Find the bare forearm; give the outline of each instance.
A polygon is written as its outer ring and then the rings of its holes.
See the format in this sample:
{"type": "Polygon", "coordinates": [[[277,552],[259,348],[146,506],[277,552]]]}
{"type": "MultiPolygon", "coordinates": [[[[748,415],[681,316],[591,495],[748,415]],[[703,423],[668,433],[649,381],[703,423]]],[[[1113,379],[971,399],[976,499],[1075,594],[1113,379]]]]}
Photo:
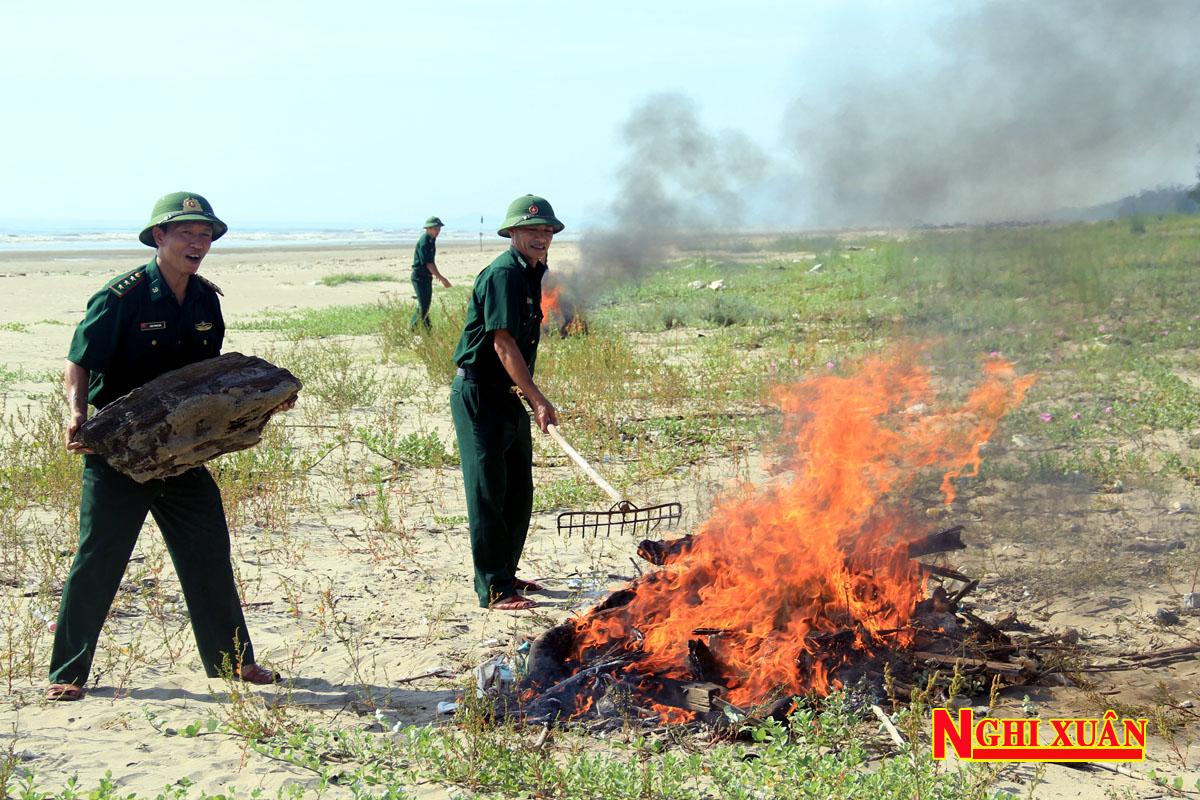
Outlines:
{"type": "Polygon", "coordinates": [[[538,428],[545,434],[549,425],[557,425],[558,421],[555,408],[545,397],[536,386],[515,340],[507,330],[498,330],[493,333],[493,345],[498,358],[511,379],[529,403],[533,411],[538,428]]]}
{"type": "Polygon", "coordinates": [[[425,265],[426,269],[430,272],[431,276],[436,279],[449,289],[450,283],[440,272],[434,262],[430,262],[425,265]]]}
{"type": "Polygon", "coordinates": [[[513,337],[506,331],[495,331],[493,338],[493,344],[496,354],[508,375],[523,395],[530,398],[541,397],[541,392],[534,383],[524,359],[513,337]]]}
{"type": "Polygon", "coordinates": [[[64,372],[64,393],[69,410],[72,415],[81,415],[87,417],[89,371],[85,368],[67,360],[64,372]]]}
{"type": "Polygon", "coordinates": [[[63,381],[65,398],[69,409],[64,435],[65,445],[70,452],[79,454],[92,452],[73,440],[76,431],[87,420],[89,371],[80,365],[67,361],[64,371],[63,381]]]}

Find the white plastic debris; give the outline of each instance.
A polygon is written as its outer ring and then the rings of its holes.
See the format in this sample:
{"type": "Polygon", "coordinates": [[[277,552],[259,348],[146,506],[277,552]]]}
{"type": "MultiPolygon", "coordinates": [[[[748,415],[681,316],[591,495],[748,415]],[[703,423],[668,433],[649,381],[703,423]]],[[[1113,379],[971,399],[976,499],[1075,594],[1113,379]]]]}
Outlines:
{"type": "Polygon", "coordinates": [[[439,701],[436,708],[438,714],[445,715],[455,714],[457,708],[457,701],[439,701]]]}
{"type": "Polygon", "coordinates": [[[698,280],[694,280],[688,284],[691,289],[696,290],[703,289],[705,285],[704,281],[698,280]]]}
{"type": "Polygon", "coordinates": [[[1185,594],[1183,600],[1183,608],[1190,610],[1200,610],[1200,592],[1192,592],[1185,594]]]}
{"type": "Polygon", "coordinates": [[[808,273],[811,274],[819,272],[823,269],[824,265],[823,262],[818,262],[808,270],[808,273]]]}
{"type": "Polygon", "coordinates": [[[511,666],[503,656],[495,656],[476,667],[474,671],[476,679],[478,696],[482,697],[489,694],[501,694],[513,686],[515,681],[511,666]]]}
{"type": "Polygon", "coordinates": [[[711,290],[718,291],[724,289],[725,283],[723,279],[719,279],[708,284],[708,288],[711,290]]]}

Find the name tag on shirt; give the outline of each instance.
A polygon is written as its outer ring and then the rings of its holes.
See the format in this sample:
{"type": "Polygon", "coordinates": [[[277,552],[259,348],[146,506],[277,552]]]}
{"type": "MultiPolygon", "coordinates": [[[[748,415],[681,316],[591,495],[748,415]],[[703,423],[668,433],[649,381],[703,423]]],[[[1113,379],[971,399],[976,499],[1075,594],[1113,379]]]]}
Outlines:
{"type": "Polygon", "coordinates": [[[156,321],[154,322],[144,322],[140,323],[140,330],[145,331],[166,330],[166,321],[156,321]]]}

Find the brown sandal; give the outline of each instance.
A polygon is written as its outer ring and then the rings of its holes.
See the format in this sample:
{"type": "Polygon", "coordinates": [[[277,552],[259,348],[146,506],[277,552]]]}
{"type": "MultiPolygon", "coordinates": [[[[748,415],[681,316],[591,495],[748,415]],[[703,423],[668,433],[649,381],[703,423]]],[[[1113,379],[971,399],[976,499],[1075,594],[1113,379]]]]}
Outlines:
{"type": "Polygon", "coordinates": [[[271,670],[265,668],[255,663],[242,665],[237,679],[243,682],[259,685],[268,685],[282,683],[283,679],[280,674],[271,670]]]}
{"type": "Polygon", "coordinates": [[[519,591],[537,592],[544,591],[545,586],[535,581],[518,578],[514,578],[513,586],[519,591]]]}
{"type": "Polygon", "coordinates": [[[539,605],[536,601],[517,595],[513,595],[495,601],[488,607],[492,610],[513,611],[528,610],[536,607],[539,605]]]}
{"type": "Polygon", "coordinates": [[[67,683],[56,683],[48,686],[45,695],[45,700],[53,702],[69,702],[82,700],[84,696],[84,692],[82,688],[73,684],[67,683]]]}

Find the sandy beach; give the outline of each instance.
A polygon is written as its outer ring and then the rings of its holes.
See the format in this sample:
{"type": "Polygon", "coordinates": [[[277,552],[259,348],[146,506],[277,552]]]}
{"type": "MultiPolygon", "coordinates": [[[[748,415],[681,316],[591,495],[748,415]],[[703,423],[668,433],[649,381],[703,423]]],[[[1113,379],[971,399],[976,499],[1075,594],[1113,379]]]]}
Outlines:
{"type": "MultiPolygon", "coordinates": [[[[478,663],[511,650],[526,634],[538,633],[634,574],[629,557],[637,543],[616,538],[563,539],[556,533],[554,514],[535,514],[521,574],[542,580],[548,588],[536,613],[508,614],[479,610],[472,588],[462,488],[457,469],[423,469],[392,483],[372,483],[367,472],[387,463],[360,449],[349,456],[357,473],[350,478],[316,468],[307,479],[321,512],[297,511],[283,531],[253,522],[233,529],[234,562],[259,658],[289,677],[285,686],[254,691],[288,715],[310,715],[314,724],[347,725],[373,729],[438,720],[437,703],[451,700],[478,663]],[[376,530],[379,491],[395,517],[390,534],[376,530]]],[[[312,784],[312,774],[248,751],[245,742],[225,735],[169,736],[195,722],[221,718],[229,687],[203,676],[175,576],[153,523],[147,523],[100,645],[88,698],[82,703],[47,704],[41,699],[50,642],[45,623],[57,610],[24,597],[15,602],[33,630],[27,657],[32,673],[13,680],[0,713],[0,729],[21,761],[52,789],[74,775],[90,786],[111,770],[123,791],[152,794],[184,778],[203,791],[263,789],[271,794],[288,783],[312,784]],[[167,604],[161,614],[147,609],[147,591],[167,604]]],[[[56,385],[70,337],[89,296],[112,277],[147,262],[149,249],[125,253],[1,254],[0,264],[0,346],[8,369],[25,373],[6,393],[9,412],[56,385]]],[[[208,255],[200,273],[221,287],[227,324],[270,311],[370,303],[395,294],[411,299],[409,249],[219,250],[208,255]],[[319,285],[320,278],[337,273],[391,273],[395,281],[319,285]]],[[[422,385],[409,396],[394,397],[393,418],[414,429],[437,431],[446,448],[454,450],[445,387],[422,385]]],[[[481,254],[477,245],[438,247],[439,268],[455,284],[465,284],[506,245],[498,240],[481,254]]],[[[328,421],[303,392],[297,409],[273,421],[306,447],[321,447],[321,427],[328,421]]],[[[278,346],[282,336],[230,329],[223,349],[254,354],[278,346]]],[[[690,482],[689,513],[697,513],[723,479],[719,468],[690,482]]],[[[54,530],[60,571],[68,565],[74,531],[54,530]]],[[[553,254],[554,268],[570,267],[577,254],[573,243],[560,243],[553,254]]],[[[539,469],[539,479],[571,473],[566,465],[539,469]]],[[[348,412],[364,424],[374,419],[362,408],[348,412]]]]}
{"type": "MultiPolygon", "coordinates": [[[[421,369],[380,363],[372,337],[330,337],[305,347],[348,350],[377,382],[373,402],[334,410],[303,392],[297,409],[272,421],[267,436],[276,452],[324,453],[295,477],[262,474],[282,488],[244,503],[225,492],[233,529],[234,564],[259,658],[287,676],[287,683],[240,696],[241,688],[206,679],[199,665],[178,583],[153,523],[147,523],[100,643],[88,697],[83,703],[48,704],[42,699],[54,606],[35,574],[19,575],[3,588],[8,685],[0,709],[0,747],[9,745],[20,766],[36,771],[41,789],[58,789],[73,775],[90,787],[110,771],[122,791],[151,796],[183,780],[206,793],[262,790],[270,797],[287,785],[317,791],[313,772],[254,750],[246,738],[222,732],[231,714],[246,712],[264,728],[300,722],[383,733],[398,724],[446,722],[437,707],[474,683],[473,668],[495,656],[513,657],[516,647],[637,574],[630,537],[564,538],[557,533],[554,513],[535,513],[521,573],[548,586],[534,613],[508,614],[479,610],[471,585],[465,505],[457,467],[412,469],[391,475],[388,462],[353,440],[365,430],[386,427],[435,435],[447,450],[454,451],[445,386],[430,382],[421,369]]],[[[283,366],[304,353],[282,333],[237,329],[237,323],[267,313],[411,298],[408,248],[261,249],[224,251],[216,247],[200,273],[221,287],[227,324],[225,350],[270,356],[283,366]],[[393,280],[322,285],[320,279],[337,273],[390,274],[393,280]]],[[[148,261],[149,249],[121,253],[0,253],[0,348],[10,379],[5,389],[5,411],[11,418],[56,386],[71,334],[89,296],[111,278],[148,261]]],[[[1162,499],[1137,491],[1068,499],[1050,490],[1025,494],[1016,510],[1004,495],[973,497],[962,518],[1011,520],[1016,531],[1033,516],[1109,541],[1123,537],[1125,520],[1144,520],[1135,532],[1148,548],[1185,536],[1192,511],[1162,512],[1162,499]]],[[[1037,596],[1036,620],[1054,631],[1075,630],[1123,651],[1165,646],[1149,612],[1171,601],[1173,586],[1153,583],[1106,598],[1072,591],[1037,596]]],[[[977,608],[996,612],[1032,606],[1029,583],[997,575],[1037,569],[1056,556],[1014,537],[963,557],[981,579],[977,608]]],[[[681,499],[685,507],[684,530],[691,530],[736,478],[763,478],[756,452],[732,462],[707,462],[682,471],[668,483],[640,487],[648,500],[681,499]]],[[[1092,690],[1147,703],[1166,687],[1183,697],[1194,688],[1195,667],[1185,663],[1152,674],[1132,673],[1090,688],[1029,688],[1035,700],[1062,715],[1086,714],[1092,690]]],[[[439,247],[438,266],[456,286],[463,286],[506,245],[498,239],[481,252],[474,243],[439,247]]],[[[68,518],[37,521],[48,571],[61,583],[76,539],[68,518]]],[[[1096,787],[1147,788],[1114,774],[1080,776],[1061,767],[1039,797],[1087,796],[1096,787]]],[[[542,483],[574,474],[546,441],[535,443],[535,482],[542,483]]],[[[556,242],[551,266],[570,270],[579,260],[576,244],[556,242]]],[[[426,785],[411,788],[418,797],[445,797],[448,789],[426,785]]]]}

